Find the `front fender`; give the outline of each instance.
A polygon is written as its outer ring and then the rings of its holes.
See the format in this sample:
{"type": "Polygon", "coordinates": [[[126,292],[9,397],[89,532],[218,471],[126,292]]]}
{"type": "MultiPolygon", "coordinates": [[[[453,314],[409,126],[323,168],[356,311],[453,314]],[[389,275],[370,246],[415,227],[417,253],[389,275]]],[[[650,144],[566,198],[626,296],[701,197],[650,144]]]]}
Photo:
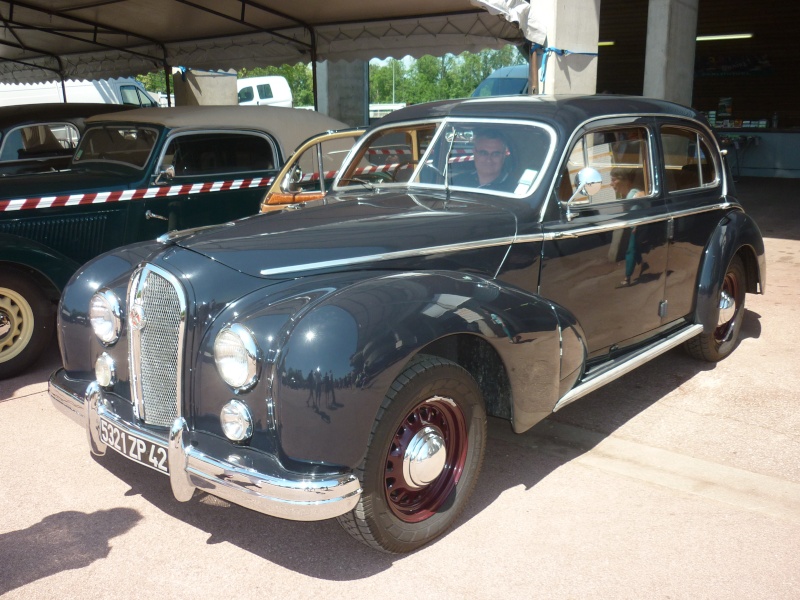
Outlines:
{"type": "Polygon", "coordinates": [[[80,265],[62,254],[45,245],[30,239],[16,235],[0,233],[0,263],[32,269],[41,275],[48,283],[51,288],[59,293],[72,275],[80,265]]]}
{"type": "Polygon", "coordinates": [[[273,393],[281,454],[290,459],[356,467],[363,457],[378,410],[389,387],[411,358],[431,344],[452,336],[473,336],[490,344],[501,358],[510,382],[513,419],[538,420],[552,410],[560,393],[560,352],[559,323],[553,306],[541,299],[475,276],[445,272],[379,275],[336,290],[295,318],[278,353],[274,373],[273,393]]]}
{"type": "Polygon", "coordinates": [[[702,264],[698,274],[694,323],[704,324],[704,333],[708,334],[712,333],[717,323],[717,303],[728,264],[737,253],[741,253],[748,276],[747,291],[751,293],[764,293],[766,284],[766,264],[763,238],[758,226],[750,216],[739,210],[728,212],[720,221],[709,240],[704,251],[702,264]]]}

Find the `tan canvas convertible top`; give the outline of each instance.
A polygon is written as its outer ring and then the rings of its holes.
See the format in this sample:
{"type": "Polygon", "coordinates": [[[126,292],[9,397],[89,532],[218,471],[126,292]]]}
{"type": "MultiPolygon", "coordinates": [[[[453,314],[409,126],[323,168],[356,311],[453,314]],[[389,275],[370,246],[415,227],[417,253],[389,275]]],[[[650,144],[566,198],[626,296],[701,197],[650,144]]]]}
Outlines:
{"type": "Polygon", "coordinates": [[[103,122],[152,124],[174,129],[244,129],[264,131],[272,135],[280,143],[284,156],[288,156],[298,145],[313,135],[327,131],[348,128],[345,123],[312,110],[266,106],[189,106],[191,107],[150,108],[130,110],[118,115],[102,115],[87,119],[87,125],[103,122]]]}

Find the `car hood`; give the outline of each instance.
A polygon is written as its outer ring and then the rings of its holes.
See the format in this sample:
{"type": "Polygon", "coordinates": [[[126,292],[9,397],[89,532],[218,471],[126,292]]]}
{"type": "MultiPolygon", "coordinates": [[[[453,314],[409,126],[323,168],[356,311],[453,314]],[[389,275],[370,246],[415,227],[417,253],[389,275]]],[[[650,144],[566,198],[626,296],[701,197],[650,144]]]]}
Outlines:
{"type": "Polygon", "coordinates": [[[344,199],[336,198],[304,208],[260,215],[192,233],[178,234],[172,242],[249,275],[271,278],[287,278],[313,272],[376,268],[413,270],[424,262],[424,269],[463,269],[494,274],[516,232],[516,215],[503,206],[472,200],[427,196],[423,198],[408,194],[380,193],[370,196],[344,199]]]}
{"type": "Polygon", "coordinates": [[[56,195],[66,195],[80,193],[88,193],[126,189],[143,177],[143,172],[136,175],[121,169],[77,169],[54,172],[38,173],[34,175],[28,174],[13,175],[2,178],[0,200],[13,200],[23,198],[35,198],[56,195]]]}

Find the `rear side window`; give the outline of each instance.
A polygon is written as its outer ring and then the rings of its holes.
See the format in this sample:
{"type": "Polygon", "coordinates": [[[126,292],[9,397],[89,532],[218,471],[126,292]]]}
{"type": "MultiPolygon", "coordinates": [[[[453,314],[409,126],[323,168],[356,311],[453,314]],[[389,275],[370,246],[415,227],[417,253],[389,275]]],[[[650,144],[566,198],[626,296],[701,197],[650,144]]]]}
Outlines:
{"type": "Polygon", "coordinates": [[[262,84],[257,86],[258,95],[261,100],[272,99],[273,95],[270,84],[262,84]]]}
{"type": "Polygon", "coordinates": [[[661,126],[661,140],[664,151],[665,189],[669,192],[715,186],[718,181],[717,169],[708,142],[700,132],[694,129],[672,126],[661,126]]]}
{"type": "Polygon", "coordinates": [[[599,130],[588,133],[579,139],[571,151],[562,173],[558,190],[558,199],[564,202],[569,200],[577,188],[577,173],[585,167],[591,167],[601,173],[603,185],[600,192],[592,197],[592,204],[604,203],[649,196],[653,193],[650,144],[647,128],[630,126],[599,130]]]}
{"type": "Polygon", "coordinates": [[[78,143],[79,133],[74,125],[67,123],[42,123],[17,128],[9,132],[3,139],[0,148],[0,161],[4,162],[24,159],[63,155],[71,155],[78,143]]]}
{"type": "Polygon", "coordinates": [[[275,146],[266,138],[259,135],[244,133],[202,133],[178,135],[170,141],[161,164],[162,170],[170,165],[174,166],[176,177],[186,176],[231,174],[274,169],[277,164],[275,146]]]}

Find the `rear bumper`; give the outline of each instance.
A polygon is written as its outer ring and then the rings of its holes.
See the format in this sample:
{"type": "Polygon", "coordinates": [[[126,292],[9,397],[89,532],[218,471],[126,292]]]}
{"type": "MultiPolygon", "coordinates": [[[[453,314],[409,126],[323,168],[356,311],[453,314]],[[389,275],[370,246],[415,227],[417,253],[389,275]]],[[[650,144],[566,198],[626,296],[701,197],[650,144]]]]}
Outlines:
{"type": "Polygon", "coordinates": [[[220,441],[216,444],[221,452],[208,453],[200,451],[189,442],[190,433],[185,420],[180,417],[176,418],[166,439],[147,429],[121,419],[114,411],[96,382],[75,381],[68,378],[62,368],[50,375],[48,390],[54,405],[65,414],[85,428],[92,453],[103,456],[108,447],[100,438],[100,419],[105,419],[124,431],[166,449],[171,486],[177,501],[188,501],[198,489],[261,513],[281,518],[304,521],[321,520],[341,515],[353,509],[361,496],[360,482],[352,473],[322,476],[310,476],[287,471],[275,460],[266,459],[259,469],[235,463],[236,455],[231,444],[220,441]]]}

